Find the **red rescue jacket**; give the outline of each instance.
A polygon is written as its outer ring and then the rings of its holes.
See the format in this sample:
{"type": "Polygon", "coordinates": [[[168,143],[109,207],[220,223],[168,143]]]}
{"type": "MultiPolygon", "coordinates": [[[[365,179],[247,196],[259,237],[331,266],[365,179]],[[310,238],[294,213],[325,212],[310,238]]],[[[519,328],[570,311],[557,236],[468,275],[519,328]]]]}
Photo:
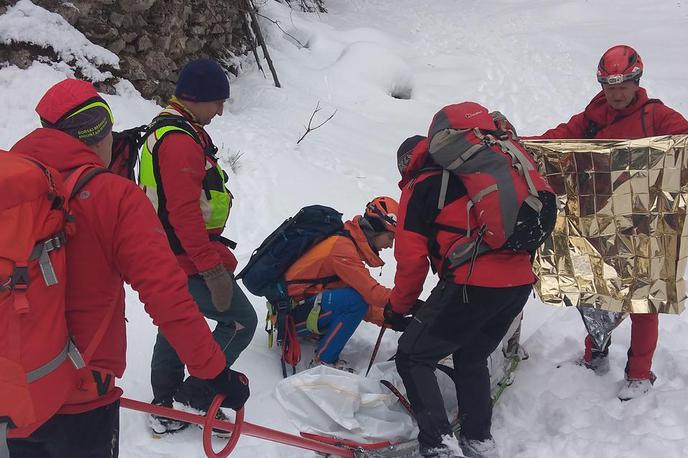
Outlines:
{"type": "MultiPolygon", "coordinates": [[[[71,213],[75,216],[76,232],[67,242],[67,282],[66,313],[69,332],[74,338],[78,348],[83,352],[101,323],[108,308],[115,307],[113,316],[101,342],[90,362],[91,367],[104,373],[122,377],[125,367],[126,343],[124,282],[128,283],[138,292],[147,312],[187,365],[191,374],[204,379],[214,378],[226,365],[225,356],[213,338],[206,322],[188,292],[187,278],[176,262],[155,211],[145,195],[134,183],[113,174],[104,173],[93,178],[71,202],[71,213]]],[[[65,175],[83,164],[105,167],[100,158],[83,143],[56,129],[39,128],[29,134],[12,147],[11,151],[31,156],[65,175]]],[[[79,413],[112,403],[121,395],[121,390],[116,388],[97,398],[75,405],[64,406],[62,413],[79,413]]]]}
{"type": "Polygon", "coordinates": [[[463,229],[479,225],[473,215],[466,212],[468,200],[465,187],[455,175],[450,174],[444,209],[438,211],[437,204],[440,193],[442,171],[437,167],[423,168],[430,162],[428,158],[427,141],[423,140],[414,148],[410,162],[400,183],[401,193],[399,216],[395,240],[395,256],[397,263],[395,282],[390,298],[393,310],[402,313],[408,312],[420,295],[430,267],[440,276],[456,283],[487,287],[507,287],[532,284],[535,280],[528,253],[509,250],[495,250],[486,252],[475,259],[471,273],[471,263],[461,264],[452,273],[444,272],[445,253],[465,234],[451,231],[453,227],[463,229]]]}
{"type": "Polygon", "coordinates": [[[684,134],[688,133],[688,122],[681,114],[666,106],[657,99],[649,99],[645,88],[639,88],[634,101],[623,110],[616,110],[609,106],[603,90],[595,96],[582,113],[574,115],[567,123],[563,123],[539,136],[527,138],[534,139],[581,139],[585,138],[606,139],[635,139],[654,136],[665,135],[684,134]]]}
{"type": "MultiPolygon", "coordinates": [[[[206,163],[208,159],[203,150],[204,145],[200,145],[188,134],[175,132],[167,135],[162,141],[157,152],[160,177],[164,189],[166,210],[169,222],[173,228],[174,234],[179,241],[184,252],[177,255],[178,262],[187,274],[191,275],[208,270],[222,262],[227,270],[232,272],[236,269],[237,261],[231,250],[220,241],[209,241],[209,233],[221,236],[223,229],[207,231],[199,203],[199,197],[203,189],[203,180],[206,175],[206,163]]],[[[195,123],[192,115],[177,103],[171,106],[189,120],[203,143],[210,143],[209,136],[199,124],[195,123]]]]}

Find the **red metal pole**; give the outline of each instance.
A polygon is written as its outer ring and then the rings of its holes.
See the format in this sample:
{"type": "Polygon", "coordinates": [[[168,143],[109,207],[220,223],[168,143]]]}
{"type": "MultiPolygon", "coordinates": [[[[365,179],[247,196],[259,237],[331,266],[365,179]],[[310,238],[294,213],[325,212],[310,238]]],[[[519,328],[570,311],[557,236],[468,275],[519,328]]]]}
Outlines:
{"type": "MultiPolygon", "coordinates": [[[[251,436],[296,447],[345,458],[355,458],[352,450],[301,437],[253,424],[247,422],[243,422],[240,433],[251,436]]],[[[232,433],[235,426],[234,423],[214,419],[210,422],[203,416],[170,408],[154,405],[126,398],[120,398],[120,406],[145,413],[150,413],[174,419],[207,427],[209,422],[214,428],[232,433]]]]}
{"type": "Polygon", "coordinates": [[[366,378],[369,373],[373,364],[377,354],[384,334],[387,328],[384,324],[382,326],[374,347],[369,364],[366,371],[365,376],[366,378]]]}

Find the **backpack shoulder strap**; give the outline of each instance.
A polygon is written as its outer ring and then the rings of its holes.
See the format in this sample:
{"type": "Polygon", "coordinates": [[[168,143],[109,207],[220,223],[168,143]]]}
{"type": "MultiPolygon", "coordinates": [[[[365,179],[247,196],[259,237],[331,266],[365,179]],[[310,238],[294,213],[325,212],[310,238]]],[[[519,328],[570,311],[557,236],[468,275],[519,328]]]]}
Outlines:
{"type": "Polygon", "coordinates": [[[71,173],[65,182],[66,192],[65,198],[69,200],[75,197],[88,182],[97,175],[104,173],[111,173],[110,169],[95,166],[88,164],[90,165],[84,165],[78,168],[71,173]]]}
{"type": "MultiPolygon", "coordinates": [[[[148,127],[146,137],[158,129],[165,127],[174,127],[184,132],[193,138],[196,143],[202,144],[200,137],[189,121],[182,116],[169,114],[165,114],[154,118],[150,125],[148,127]]],[[[165,134],[158,139],[159,142],[163,138],[165,134]]]]}
{"type": "Polygon", "coordinates": [[[640,118],[643,131],[643,135],[646,137],[655,135],[655,114],[657,105],[664,103],[659,99],[648,99],[647,103],[643,106],[640,118]],[[648,133],[648,126],[645,117],[647,116],[651,117],[651,121],[649,125],[650,130],[648,133]]]}
{"type": "MultiPolygon", "coordinates": [[[[287,281],[283,277],[281,281],[284,285],[298,284],[309,284],[309,286],[314,286],[320,284],[324,286],[339,279],[338,275],[332,275],[330,276],[318,277],[314,278],[304,279],[296,279],[287,281]]],[[[349,231],[345,229],[336,232],[327,237],[339,236],[344,237],[348,239],[355,244],[353,237],[349,231]]]]}
{"type": "Polygon", "coordinates": [[[600,130],[600,126],[594,121],[586,118],[587,119],[587,123],[584,128],[584,138],[589,139],[593,139],[599,131],[600,130]]]}
{"type": "MultiPolygon", "coordinates": [[[[88,182],[96,176],[103,173],[111,173],[109,169],[88,164],[79,167],[70,174],[65,182],[66,193],[69,200],[75,197],[88,182]]],[[[86,349],[81,355],[84,365],[88,364],[103,338],[109,326],[115,310],[116,299],[106,310],[102,320],[86,349]]]]}
{"type": "Polygon", "coordinates": [[[449,170],[443,168],[442,173],[441,181],[437,209],[441,211],[444,207],[446,202],[446,197],[448,186],[450,174],[449,170]]]}

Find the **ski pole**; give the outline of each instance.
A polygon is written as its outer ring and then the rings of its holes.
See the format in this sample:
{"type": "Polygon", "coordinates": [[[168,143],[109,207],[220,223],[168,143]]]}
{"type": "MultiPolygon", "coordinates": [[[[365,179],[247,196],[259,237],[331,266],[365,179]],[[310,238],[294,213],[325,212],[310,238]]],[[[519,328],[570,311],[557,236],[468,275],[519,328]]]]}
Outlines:
{"type": "Polygon", "coordinates": [[[374,347],[369,364],[366,371],[365,376],[367,377],[376,357],[377,354],[385,331],[387,328],[384,324],[381,328],[381,329],[374,347]]]}

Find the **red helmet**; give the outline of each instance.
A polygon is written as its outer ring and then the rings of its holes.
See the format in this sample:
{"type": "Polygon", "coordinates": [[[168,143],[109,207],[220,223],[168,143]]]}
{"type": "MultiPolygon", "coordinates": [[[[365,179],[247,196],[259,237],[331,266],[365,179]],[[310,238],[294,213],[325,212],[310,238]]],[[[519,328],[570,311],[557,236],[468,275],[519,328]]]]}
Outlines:
{"type": "Polygon", "coordinates": [[[611,48],[604,53],[598,64],[597,77],[599,83],[612,85],[631,80],[638,82],[643,72],[643,65],[642,60],[638,53],[632,48],[626,45],[618,45],[611,48]]]}
{"type": "Polygon", "coordinates": [[[395,232],[397,223],[398,207],[398,202],[392,198],[387,196],[380,197],[377,197],[367,204],[364,215],[367,219],[376,218],[382,223],[386,231],[395,232]]]}

